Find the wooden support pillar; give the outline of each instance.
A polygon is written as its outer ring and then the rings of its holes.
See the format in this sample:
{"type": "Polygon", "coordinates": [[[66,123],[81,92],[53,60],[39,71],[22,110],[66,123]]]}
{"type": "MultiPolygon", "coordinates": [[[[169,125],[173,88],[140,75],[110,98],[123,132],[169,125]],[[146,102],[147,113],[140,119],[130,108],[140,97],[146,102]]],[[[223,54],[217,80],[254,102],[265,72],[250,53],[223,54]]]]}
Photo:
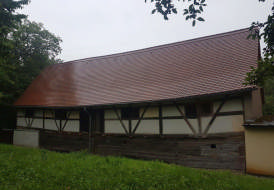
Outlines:
{"type": "Polygon", "coordinates": [[[159,117],[159,133],[162,137],[163,133],[163,125],[162,110],[162,105],[160,105],[158,109],[159,109],[159,115],[158,113],[159,117]]]}
{"type": "Polygon", "coordinates": [[[93,126],[92,113],[91,115],[90,111],[88,111],[86,107],[84,107],[84,111],[88,114],[89,120],[89,131],[88,135],[89,133],[88,138],[89,136],[88,141],[89,141],[88,144],[88,150],[90,153],[94,153],[95,148],[95,144],[94,127],[93,128],[94,124],[93,126]]]}
{"type": "Polygon", "coordinates": [[[128,123],[129,127],[129,134],[131,137],[132,131],[132,120],[130,118],[128,122],[130,123],[128,123]]]}
{"type": "Polygon", "coordinates": [[[245,122],[246,121],[245,116],[245,103],[244,96],[242,96],[241,99],[242,106],[243,116],[243,121],[245,122]]]}
{"type": "Polygon", "coordinates": [[[201,109],[200,105],[196,104],[197,115],[198,123],[198,135],[201,136],[202,135],[202,131],[201,116],[201,109]]]}
{"type": "Polygon", "coordinates": [[[45,129],[45,110],[43,108],[43,125],[42,123],[43,127],[42,125],[43,129],[45,129]]]}

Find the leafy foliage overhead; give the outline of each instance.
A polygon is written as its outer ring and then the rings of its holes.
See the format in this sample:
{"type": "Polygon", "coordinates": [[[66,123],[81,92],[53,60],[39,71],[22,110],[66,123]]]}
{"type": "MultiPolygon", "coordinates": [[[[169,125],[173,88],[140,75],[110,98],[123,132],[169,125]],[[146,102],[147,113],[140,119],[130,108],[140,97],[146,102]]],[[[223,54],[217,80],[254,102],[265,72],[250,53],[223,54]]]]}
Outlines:
{"type": "Polygon", "coordinates": [[[55,58],[61,51],[60,45],[61,39],[45,29],[41,23],[30,22],[26,19],[27,15],[20,14],[15,11],[22,8],[30,2],[29,0],[1,0],[0,3],[0,104],[11,104],[26,88],[31,82],[46,66],[59,62],[59,60],[55,58]]]}
{"type": "MultiPolygon", "coordinates": [[[[185,19],[188,20],[192,21],[192,25],[195,26],[197,20],[198,21],[205,21],[204,18],[200,17],[199,15],[204,11],[204,7],[207,6],[206,1],[207,0],[183,0],[183,2],[187,1],[188,2],[186,8],[183,9],[183,15],[185,15],[185,19]]],[[[162,15],[163,15],[164,19],[166,20],[170,19],[167,17],[172,14],[176,14],[178,13],[178,9],[176,8],[174,4],[174,0],[151,0],[149,1],[155,5],[155,9],[152,10],[152,14],[156,13],[157,12],[162,15]]],[[[147,2],[147,0],[144,1],[147,2]]],[[[178,1],[180,0],[176,0],[178,1]]]]}

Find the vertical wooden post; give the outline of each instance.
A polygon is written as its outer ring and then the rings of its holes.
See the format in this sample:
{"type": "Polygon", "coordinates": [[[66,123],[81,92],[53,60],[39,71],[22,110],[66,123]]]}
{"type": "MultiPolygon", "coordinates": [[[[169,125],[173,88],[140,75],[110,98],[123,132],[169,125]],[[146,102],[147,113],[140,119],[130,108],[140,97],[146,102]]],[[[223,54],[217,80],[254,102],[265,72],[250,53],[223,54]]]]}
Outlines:
{"type": "Polygon", "coordinates": [[[243,116],[243,121],[245,122],[246,119],[244,118],[246,117],[245,114],[245,103],[244,96],[242,96],[241,99],[242,106],[243,116]]]}
{"type": "Polygon", "coordinates": [[[45,110],[43,108],[43,129],[45,129],[45,110]]]}
{"type": "Polygon", "coordinates": [[[131,137],[132,131],[132,121],[129,117],[129,122],[128,120],[129,124],[128,122],[129,126],[129,134],[131,137]]]}
{"type": "Polygon", "coordinates": [[[94,137],[94,133],[92,120],[92,116],[90,112],[91,111],[88,111],[86,107],[84,107],[84,111],[88,114],[89,122],[89,126],[88,141],[88,149],[89,153],[94,153],[94,149],[95,145],[94,144],[95,142],[94,137]]]}
{"type": "Polygon", "coordinates": [[[59,129],[61,133],[62,131],[62,119],[60,119],[59,124],[59,129]]]}
{"type": "Polygon", "coordinates": [[[159,133],[162,137],[163,133],[163,126],[162,111],[162,105],[159,105],[159,111],[158,109],[159,113],[158,115],[159,117],[159,133]]]}
{"type": "Polygon", "coordinates": [[[194,105],[196,106],[197,113],[198,125],[198,135],[201,136],[202,135],[202,131],[201,118],[201,108],[199,104],[194,105]]]}

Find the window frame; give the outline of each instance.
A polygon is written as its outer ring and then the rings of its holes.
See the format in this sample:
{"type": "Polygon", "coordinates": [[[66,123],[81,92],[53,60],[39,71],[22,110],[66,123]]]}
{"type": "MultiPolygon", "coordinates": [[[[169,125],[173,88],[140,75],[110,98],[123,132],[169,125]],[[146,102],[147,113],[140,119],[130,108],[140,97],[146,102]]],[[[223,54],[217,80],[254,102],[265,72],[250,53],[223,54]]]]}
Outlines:
{"type": "Polygon", "coordinates": [[[34,116],[34,110],[32,109],[28,109],[26,110],[25,111],[25,118],[33,118],[34,116]]]}
{"type": "Polygon", "coordinates": [[[140,108],[138,107],[124,107],[126,108],[121,108],[121,120],[132,120],[139,119],[140,117],[139,112],[140,114],[140,108]]]}
{"type": "Polygon", "coordinates": [[[203,103],[199,103],[199,111],[201,116],[211,116],[213,113],[213,102],[201,102],[203,103]],[[206,104],[209,108],[209,112],[205,111],[207,109],[203,109],[203,105],[204,107],[206,104]]]}
{"type": "Polygon", "coordinates": [[[68,119],[67,115],[67,111],[65,110],[55,110],[54,113],[54,119],[57,120],[67,120],[68,119]]]}
{"type": "Polygon", "coordinates": [[[185,117],[191,119],[196,119],[198,116],[198,112],[197,107],[195,103],[188,103],[190,104],[186,104],[184,105],[185,117]],[[193,112],[191,114],[190,110],[193,112]],[[190,109],[186,109],[188,108],[192,108],[190,109]]]}

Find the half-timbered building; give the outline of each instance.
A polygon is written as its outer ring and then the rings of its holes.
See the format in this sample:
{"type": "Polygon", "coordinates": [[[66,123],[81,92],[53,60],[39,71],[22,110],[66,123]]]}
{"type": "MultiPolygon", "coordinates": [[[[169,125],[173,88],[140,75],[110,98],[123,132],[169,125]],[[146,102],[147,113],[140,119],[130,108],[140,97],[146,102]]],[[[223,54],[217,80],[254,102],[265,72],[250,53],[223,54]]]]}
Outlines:
{"type": "Polygon", "coordinates": [[[123,53],[77,60],[49,66],[36,78],[19,99],[15,103],[17,110],[17,127],[36,129],[40,131],[40,146],[52,149],[58,145],[60,149],[66,146],[75,150],[88,147],[88,133],[91,140],[91,148],[94,152],[107,155],[111,154],[162,160],[197,167],[242,169],[245,167],[244,160],[244,137],[242,124],[248,120],[253,120],[262,115],[262,90],[255,86],[244,85],[246,74],[252,67],[256,67],[257,61],[260,57],[260,46],[258,40],[246,39],[249,34],[248,29],[234,31],[155,47],[123,53]]]}

